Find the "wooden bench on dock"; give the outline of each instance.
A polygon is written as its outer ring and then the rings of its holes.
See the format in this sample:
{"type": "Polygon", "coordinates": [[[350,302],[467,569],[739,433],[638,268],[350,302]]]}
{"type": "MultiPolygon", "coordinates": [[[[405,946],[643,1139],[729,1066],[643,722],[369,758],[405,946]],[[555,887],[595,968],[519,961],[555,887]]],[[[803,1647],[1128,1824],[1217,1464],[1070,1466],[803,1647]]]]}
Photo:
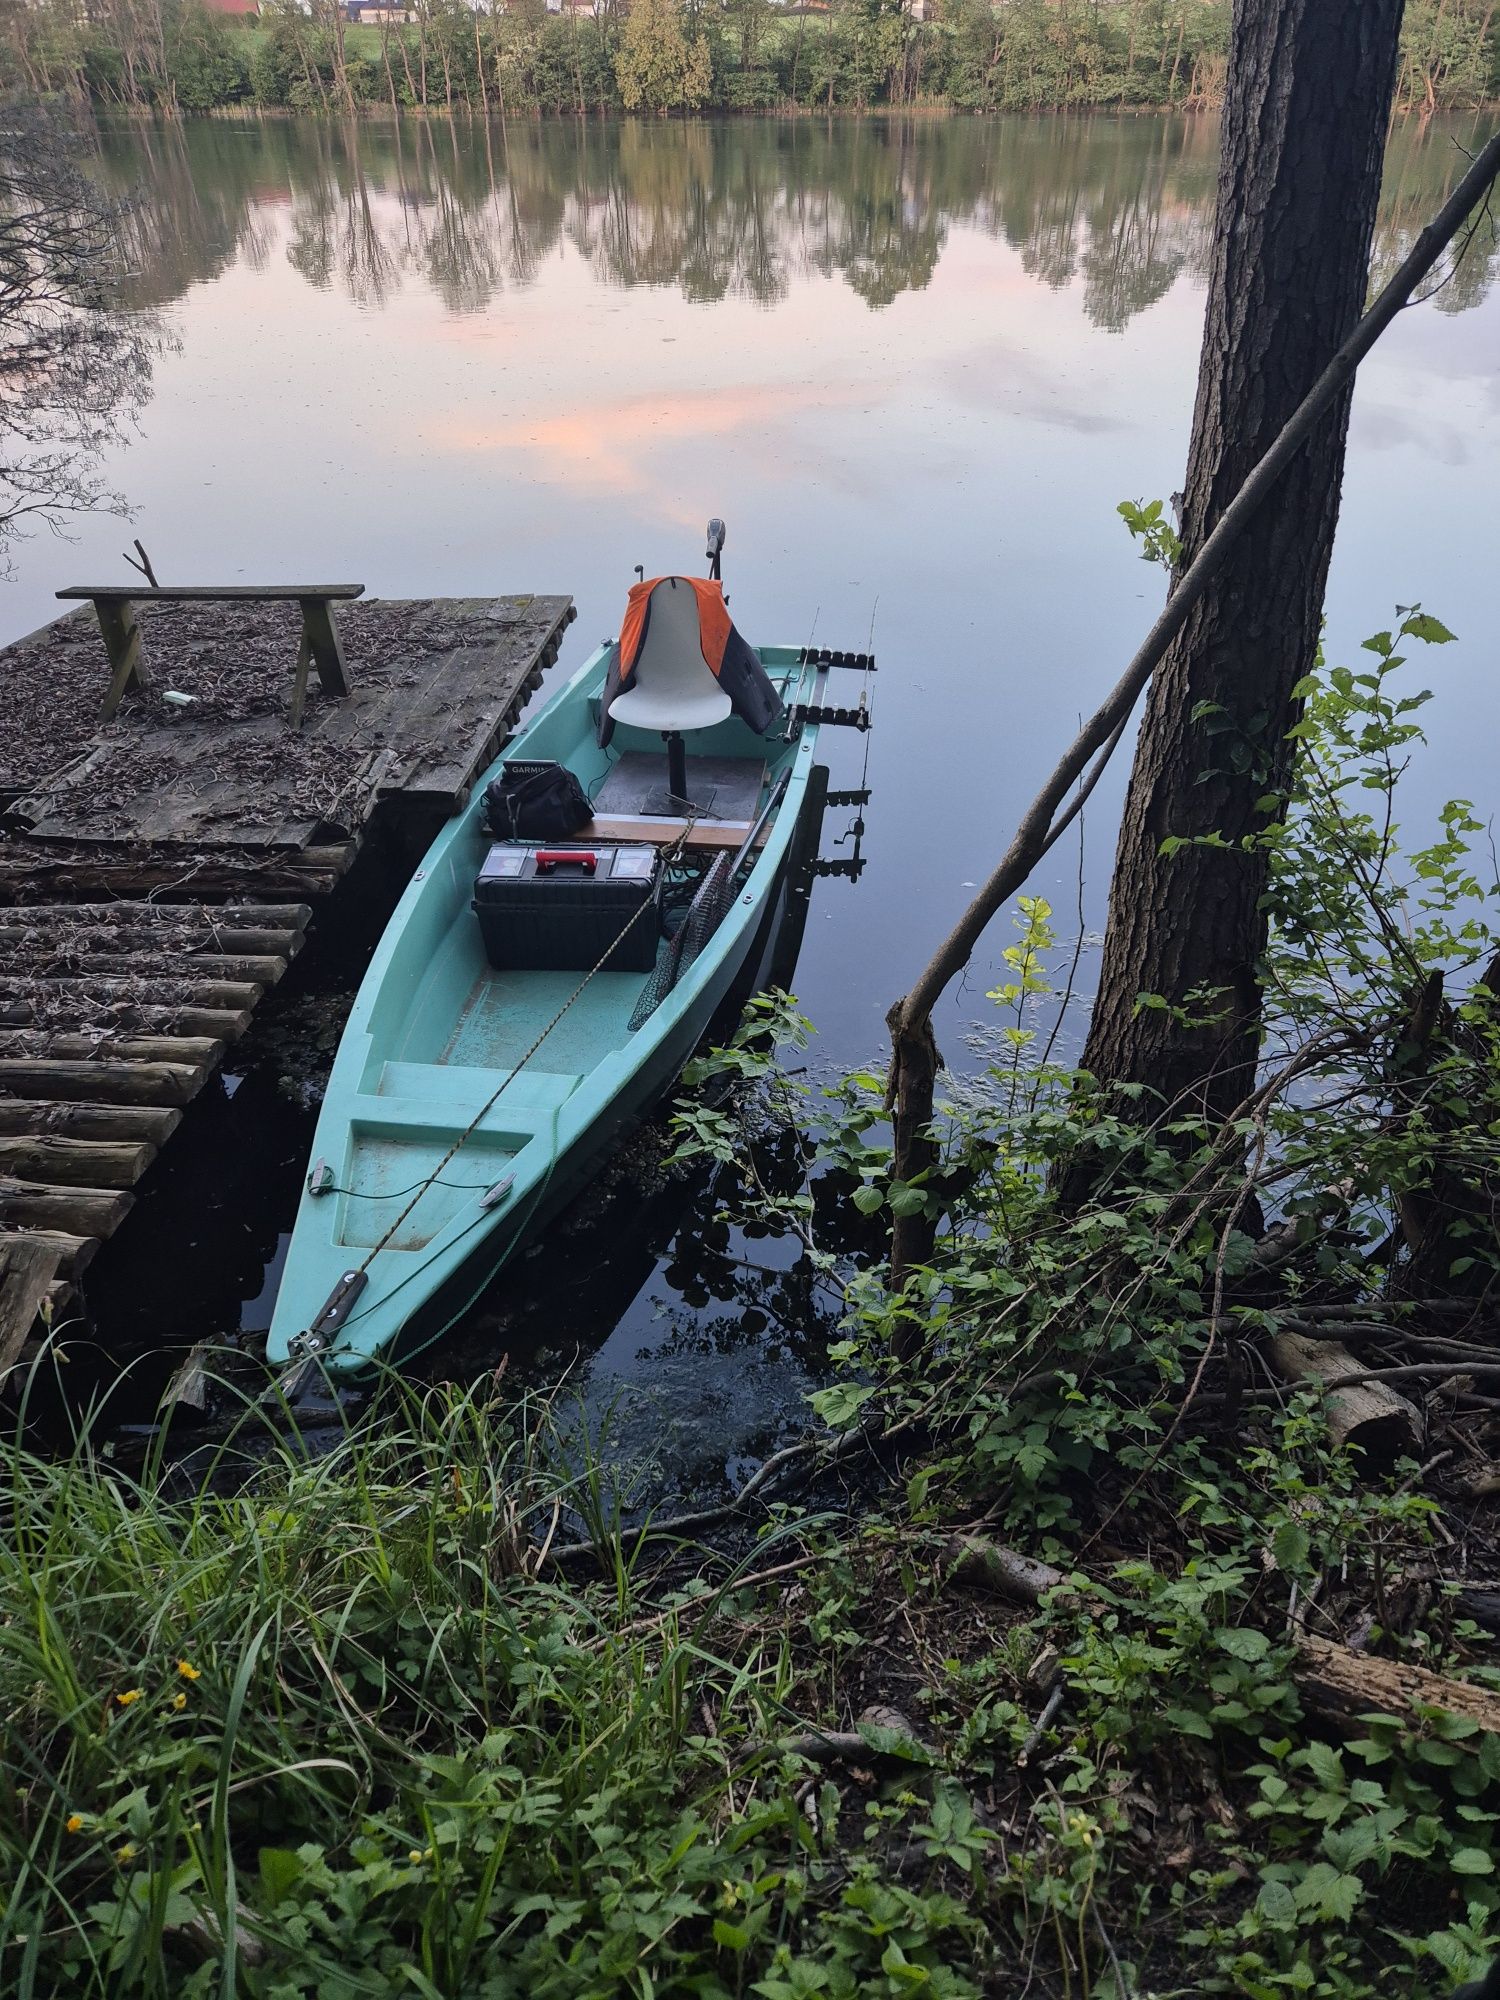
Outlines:
{"type": "Polygon", "coordinates": [[[300,584],[279,586],[71,586],[55,593],[60,600],[86,600],[93,604],[112,668],[112,679],[101,710],[100,721],[109,721],[130,687],[146,688],[150,682],[134,607],[141,602],[297,602],[303,617],[290,716],[291,728],[300,728],[306,698],[310,663],[316,665],[324,692],[337,696],[349,694],[349,681],[333,613],[334,602],[360,598],[364,584],[300,584]]]}

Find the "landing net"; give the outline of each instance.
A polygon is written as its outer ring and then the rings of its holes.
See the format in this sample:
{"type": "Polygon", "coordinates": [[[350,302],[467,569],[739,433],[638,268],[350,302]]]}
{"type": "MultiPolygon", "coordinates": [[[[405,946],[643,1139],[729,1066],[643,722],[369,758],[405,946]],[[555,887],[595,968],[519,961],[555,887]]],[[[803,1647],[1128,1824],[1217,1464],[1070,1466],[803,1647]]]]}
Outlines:
{"type": "Polygon", "coordinates": [[[656,966],[645,984],[629,1022],[630,1032],[639,1029],[652,1015],[724,920],[732,899],[732,865],[729,857],[722,853],[716,856],[705,874],[677,931],[658,955],[656,966]]]}

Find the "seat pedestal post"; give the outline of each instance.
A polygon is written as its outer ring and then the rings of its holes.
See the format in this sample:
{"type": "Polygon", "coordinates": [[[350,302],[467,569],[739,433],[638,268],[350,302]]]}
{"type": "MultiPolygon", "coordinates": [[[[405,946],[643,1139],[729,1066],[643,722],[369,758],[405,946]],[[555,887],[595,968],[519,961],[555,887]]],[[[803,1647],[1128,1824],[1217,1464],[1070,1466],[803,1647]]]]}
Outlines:
{"type": "Polygon", "coordinates": [[[673,798],[688,802],[685,744],[681,732],[665,732],[668,763],[668,789],[673,798]]]}
{"type": "Polygon", "coordinates": [[[651,792],[641,809],[649,814],[667,817],[681,817],[685,809],[703,816],[710,812],[718,789],[715,784],[699,785],[699,795],[695,798],[689,794],[684,738],[680,732],[663,731],[663,739],[667,748],[668,776],[665,790],[651,792]]]}

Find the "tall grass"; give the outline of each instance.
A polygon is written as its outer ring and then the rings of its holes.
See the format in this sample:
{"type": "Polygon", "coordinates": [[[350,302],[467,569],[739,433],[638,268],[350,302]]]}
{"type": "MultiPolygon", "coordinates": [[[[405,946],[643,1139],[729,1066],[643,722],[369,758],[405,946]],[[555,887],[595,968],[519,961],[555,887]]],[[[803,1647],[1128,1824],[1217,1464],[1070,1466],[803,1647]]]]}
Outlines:
{"type": "Polygon", "coordinates": [[[372,1414],[318,1457],[252,1417],[187,1480],[158,1452],[127,1474],[86,1423],[65,1455],[39,1456],[20,1429],[0,1446],[0,1709],[6,1781],[0,1792],[0,1981],[7,1995],[533,1995],[717,1990],[706,1968],[743,1962],[716,1913],[753,1903],[769,1840],[792,1862],[809,1836],[788,1775],[744,1755],[781,1729],[790,1670],[781,1645],[749,1635],[731,1659],[703,1652],[670,1606],[644,1612],[625,1556],[596,1584],[537,1576],[536,1551],[566,1506],[605,1507],[596,1473],[561,1473],[547,1420],[505,1414],[483,1395],[389,1383],[372,1414]]]}

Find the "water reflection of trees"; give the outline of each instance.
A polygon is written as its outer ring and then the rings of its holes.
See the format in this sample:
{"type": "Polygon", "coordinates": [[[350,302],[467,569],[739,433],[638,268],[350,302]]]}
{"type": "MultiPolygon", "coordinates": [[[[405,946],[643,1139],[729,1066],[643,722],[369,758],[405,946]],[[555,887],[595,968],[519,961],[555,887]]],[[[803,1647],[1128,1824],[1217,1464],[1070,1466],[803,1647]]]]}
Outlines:
{"type": "MultiPolygon", "coordinates": [[[[105,153],[117,181],[144,183],[136,225],[135,295],[143,305],[168,299],[237,261],[262,261],[276,235],[276,209],[289,210],[286,257],[312,285],[338,287],[364,306],[380,307],[413,278],[431,287],[454,313],[482,311],[497,294],[533,283],[544,260],[567,242],[606,283],[674,287],[694,302],[740,297],[770,308],[813,277],[841,280],[874,310],[930,283],[953,228],[974,229],[1007,242],[1033,277],[1054,288],[1081,285],[1083,309],[1094,324],[1117,330],[1164,295],[1181,274],[1202,275],[1210,247],[1217,133],[1207,119],[989,119],[569,124],[281,121],[131,129],[110,136],[105,153]]],[[[1393,267],[1462,170],[1461,134],[1433,124],[1398,128],[1392,143],[1376,251],[1377,275],[1393,267]]],[[[1495,280],[1500,251],[1479,240],[1437,302],[1451,312],[1476,303],[1495,280]]]]}

